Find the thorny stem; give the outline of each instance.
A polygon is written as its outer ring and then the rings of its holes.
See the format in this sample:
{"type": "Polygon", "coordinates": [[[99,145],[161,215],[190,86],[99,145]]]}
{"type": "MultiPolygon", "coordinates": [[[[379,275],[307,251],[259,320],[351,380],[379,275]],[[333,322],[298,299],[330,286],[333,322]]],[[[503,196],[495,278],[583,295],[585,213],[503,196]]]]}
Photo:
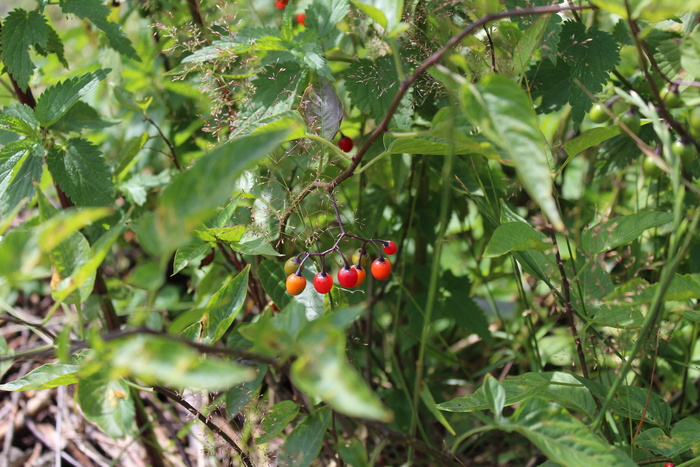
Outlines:
{"type": "Polygon", "coordinates": [[[409,77],[402,82],[383,119],[366,139],[343,172],[330,181],[326,182],[316,180],[308,184],[295,198],[281,217],[280,222],[279,236],[281,241],[289,218],[298,205],[304,200],[313,189],[320,189],[332,193],[334,188],[353,175],[369,149],[382,134],[387,131],[390,120],[396,112],[402,99],[417,79],[431,67],[439,63],[443,56],[451,49],[476,30],[493,21],[507,18],[534,15],[554,14],[565,11],[579,11],[591,9],[591,6],[583,5],[569,5],[563,6],[552,5],[548,6],[515,9],[486,15],[473,22],[466,28],[446,42],[444,46],[434,53],[420,64],[409,77]]]}

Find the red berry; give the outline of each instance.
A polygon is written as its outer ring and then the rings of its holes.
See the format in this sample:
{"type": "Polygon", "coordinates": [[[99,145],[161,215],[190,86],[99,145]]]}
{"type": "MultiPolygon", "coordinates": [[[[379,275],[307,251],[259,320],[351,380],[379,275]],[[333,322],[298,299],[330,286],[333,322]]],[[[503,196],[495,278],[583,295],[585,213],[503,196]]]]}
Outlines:
{"type": "Polygon", "coordinates": [[[317,274],[314,278],[314,287],[318,293],[324,294],[328,293],[331,289],[333,285],[333,281],[332,276],[328,274],[324,271],[317,274]]]}
{"type": "Polygon", "coordinates": [[[302,14],[298,14],[296,17],[297,22],[301,25],[305,25],[305,20],[307,15],[304,13],[300,13],[302,14]]]}
{"type": "Polygon", "coordinates": [[[280,9],[282,10],[286,8],[288,1],[289,0],[275,0],[275,8],[280,9]]]}
{"type": "Polygon", "coordinates": [[[366,277],[366,269],[365,269],[361,267],[357,267],[357,265],[352,265],[351,268],[357,271],[358,278],[357,279],[357,283],[354,285],[359,287],[365,281],[366,277]]]}
{"type": "Polygon", "coordinates": [[[353,148],[354,144],[352,139],[346,136],[342,136],[338,142],[338,144],[339,148],[345,152],[350,152],[353,148]]]}
{"type": "Polygon", "coordinates": [[[675,467],[675,463],[671,462],[669,462],[665,464],[664,467],[675,467]]]}
{"type": "Polygon", "coordinates": [[[356,269],[353,269],[347,266],[345,266],[339,270],[337,275],[338,281],[342,286],[348,288],[353,287],[357,285],[358,279],[358,274],[356,269]]]}
{"type": "Polygon", "coordinates": [[[391,264],[389,260],[385,258],[378,258],[371,264],[371,272],[374,277],[379,280],[384,280],[390,275],[391,271],[391,264]]]}
{"type": "Polygon", "coordinates": [[[393,241],[388,241],[384,246],[383,248],[384,252],[388,255],[392,255],[396,253],[397,249],[397,244],[393,241]]]}
{"type": "Polygon", "coordinates": [[[305,277],[301,275],[297,275],[296,273],[291,273],[288,277],[286,281],[286,288],[288,292],[292,295],[299,295],[305,289],[307,281],[305,277]]]}

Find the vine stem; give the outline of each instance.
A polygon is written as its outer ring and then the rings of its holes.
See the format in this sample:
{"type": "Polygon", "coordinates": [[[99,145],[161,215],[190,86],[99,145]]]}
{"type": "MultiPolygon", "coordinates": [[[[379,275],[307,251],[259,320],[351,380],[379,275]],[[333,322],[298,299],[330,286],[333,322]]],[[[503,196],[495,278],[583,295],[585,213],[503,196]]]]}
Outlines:
{"type": "Polygon", "coordinates": [[[551,5],[547,6],[515,9],[486,15],[473,22],[458,34],[447,41],[444,46],[435,52],[420,64],[409,77],[402,81],[383,119],[366,139],[351,160],[350,164],[343,171],[330,181],[324,182],[320,180],[316,180],[308,184],[294,199],[280,218],[280,242],[284,232],[288,219],[296,208],[313,189],[322,189],[330,193],[339,185],[354,174],[356,169],[362,161],[364,156],[372,145],[388,128],[389,122],[396,112],[404,96],[421,75],[431,67],[439,63],[443,56],[466,37],[492,21],[514,17],[551,14],[567,11],[580,11],[592,9],[592,6],[582,5],[551,5]]]}

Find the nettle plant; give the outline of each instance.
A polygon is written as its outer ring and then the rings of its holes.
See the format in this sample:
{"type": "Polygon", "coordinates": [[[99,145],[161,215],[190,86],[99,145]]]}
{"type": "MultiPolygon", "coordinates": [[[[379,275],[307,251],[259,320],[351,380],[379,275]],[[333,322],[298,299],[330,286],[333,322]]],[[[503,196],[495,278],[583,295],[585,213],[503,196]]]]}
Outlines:
{"type": "MultiPolygon", "coordinates": [[[[398,0],[172,1],[29,0],[0,8],[0,106],[0,319],[6,324],[0,337],[0,395],[8,405],[47,389],[60,408],[69,403],[118,443],[96,450],[97,462],[187,463],[200,449],[243,465],[526,465],[692,465],[700,459],[698,264],[700,96],[699,1],[604,0],[564,5],[546,1],[403,2],[398,0]],[[214,437],[192,426],[200,421],[214,437]]],[[[43,423],[85,432],[84,445],[101,443],[63,409],[44,414],[43,423]]],[[[6,432],[5,446],[27,442],[6,432]]],[[[68,460],[60,445],[46,446],[68,460]]]]}

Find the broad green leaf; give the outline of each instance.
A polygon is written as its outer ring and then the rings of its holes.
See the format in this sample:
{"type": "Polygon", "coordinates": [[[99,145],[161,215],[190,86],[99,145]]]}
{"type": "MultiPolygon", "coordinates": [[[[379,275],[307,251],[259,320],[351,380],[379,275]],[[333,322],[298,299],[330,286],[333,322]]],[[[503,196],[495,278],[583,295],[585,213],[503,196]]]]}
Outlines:
{"type": "Polygon", "coordinates": [[[193,167],[174,178],[170,185],[163,191],[156,214],[154,227],[158,234],[160,252],[169,252],[188,242],[190,232],[204,221],[212,216],[217,207],[224,204],[234,190],[231,181],[236,179],[245,169],[265,156],[286,137],[287,131],[278,131],[247,136],[226,143],[199,159],[193,167]]]}
{"type": "Polygon", "coordinates": [[[54,362],[42,365],[23,376],[13,381],[0,385],[0,390],[9,391],[24,391],[46,389],[73,384],[78,381],[77,373],[79,369],[79,365],[54,362]]]}
{"type": "Polygon", "coordinates": [[[488,157],[493,158],[498,157],[498,153],[490,142],[473,140],[461,141],[453,141],[445,138],[430,136],[422,136],[416,137],[399,138],[392,140],[385,153],[390,154],[413,154],[432,155],[463,154],[482,154],[488,157]]]}
{"type": "Polygon", "coordinates": [[[445,315],[453,319],[456,325],[479,336],[486,342],[492,342],[493,338],[489,329],[489,324],[483,310],[479,307],[470,294],[471,286],[468,276],[455,276],[451,270],[447,270],[442,276],[441,284],[445,289],[446,295],[443,309],[445,315]]]}
{"type": "MultiPolygon", "coordinates": [[[[32,124],[37,122],[28,122],[18,117],[10,115],[0,115],[0,129],[18,134],[24,136],[34,138],[38,138],[36,127],[32,124]]],[[[27,145],[31,145],[33,141],[25,140],[20,141],[15,141],[15,143],[21,143],[27,145]]],[[[33,115],[33,111],[30,108],[29,110],[33,115]]]]}
{"type": "MultiPolygon", "coordinates": [[[[285,282],[287,277],[284,271],[283,266],[279,261],[269,260],[263,260],[258,266],[257,271],[257,275],[263,288],[280,310],[284,309],[292,300],[292,296],[286,292],[285,282]]],[[[307,280],[307,288],[314,286],[307,280]]]]}
{"type": "MultiPolygon", "coordinates": [[[[634,306],[644,303],[651,303],[657,290],[658,284],[648,285],[641,281],[635,281],[627,287],[621,287],[611,293],[605,298],[606,302],[610,302],[619,305],[634,306]]],[[[700,298],[700,273],[682,275],[676,274],[672,280],[663,298],[666,301],[682,301],[700,298]]]]}
{"type": "Polygon", "coordinates": [[[538,18],[525,32],[516,45],[513,54],[516,72],[521,73],[527,68],[533,58],[533,52],[539,44],[550,21],[550,16],[544,15],[538,18]]]}
{"type": "Polygon", "coordinates": [[[94,130],[100,130],[115,125],[116,122],[104,120],[102,115],[96,110],[88,104],[82,101],[78,100],[75,104],[71,106],[69,110],[55,123],[49,129],[60,132],[80,132],[85,129],[94,130]]]}
{"type": "Polygon", "coordinates": [[[191,243],[177,249],[175,253],[173,265],[173,276],[181,271],[191,263],[200,260],[212,250],[208,243],[196,240],[191,243]]]}
{"type": "Polygon", "coordinates": [[[564,143],[563,148],[569,157],[572,157],[589,148],[596,146],[609,139],[620,134],[620,127],[617,125],[609,125],[611,126],[598,127],[590,129],[578,136],[564,143]]]}
{"type": "Polygon", "coordinates": [[[56,147],[50,151],[47,160],[48,167],[55,181],[75,204],[79,206],[111,206],[114,202],[114,194],[115,190],[110,171],[97,146],[82,138],[72,138],[66,142],[64,149],[56,147]]]}
{"type": "Polygon", "coordinates": [[[154,335],[137,335],[110,341],[107,345],[110,350],[109,368],[115,375],[136,377],[148,384],[157,384],[185,388],[219,391],[256,378],[256,373],[252,368],[240,365],[230,360],[202,355],[186,343],[154,335]]]}
{"type": "Polygon", "coordinates": [[[562,61],[566,62],[570,67],[572,83],[568,101],[572,107],[572,118],[575,130],[579,125],[592,105],[589,94],[595,95],[601,92],[608,79],[609,73],[619,62],[619,45],[612,35],[593,27],[587,29],[581,22],[567,21],[562,24],[561,40],[559,44],[559,49],[562,53],[562,61]]]}
{"type": "Polygon", "coordinates": [[[43,170],[43,164],[42,160],[43,152],[43,148],[37,144],[33,144],[27,153],[20,151],[10,155],[6,160],[4,151],[0,151],[0,203],[2,208],[1,213],[4,217],[24,200],[29,200],[33,199],[36,191],[35,184],[41,181],[43,170]]]}
{"type": "Polygon", "coordinates": [[[314,133],[328,140],[333,139],[339,129],[341,121],[344,115],[343,106],[331,82],[322,78],[318,83],[315,83],[307,88],[302,99],[301,111],[309,129],[314,133]]]}
{"type": "Polygon", "coordinates": [[[563,230],[563,225],[556,204],[552,195],[553,185],[550,164],[549,150],[528,96],[518,84],[501,75],[489,75],[483,79],[479,85],[466,85],[463,90],[463,110],[471,122],[480,128],[486,137],[505,151],[512,160],[521,181],[528,193],[534,199],[557,230],[563,230]]]}
{"type": "Polygon", "coordinates": [[[134,423],[135,411],[134,402],[131,396],[131,390],[125,381],[119,378],[111,378],[109,369],[105,368],[97,372],[80,379],[77,386],[77,399],[82,412],[88,420],[96,424],[108,435],[113,438],[121,438],[134,433],[134,423]]]}
{"type": "Polygon", "coordinates": [[[37,239],[34,230],[21,226],[12,229],[3,236],[0,240],[0,277],[12,284],[20,284],[28,280],[46,277],[50,275],[50,270],[41,264],[42,255],[37,243],[37,239]]]}
{"type": "MultiPolygon", "coordinates": [[[[519,16],[510,19],[519,25],[520,30],[525,31],[514,52],[514,56],[517,57],[518,53],[530,48],[529,44],[535,37],[539,44],[539,50],[542,55],[550,60],[556,65],[561,31],[561,16],[557,14],[541,15],[519,16]],[[545,24],[544,28],[537,24],[543,22],[543,18],[545,24]],[[525,44],[521,45],[524,40],[525,44]]],[[[542,6],[547,6],[553,3],[551,0],[506,0],[505,4],[505,8],[509,10],[542,6]]],[[[525,57],[522,55],[523,67],[528,64],[524,61],[525,57]]]]}
{"type": "Polygon", "coordinates": [[[540,398],[533,398],[523,403],[516,411],[512,418],[506,422],[503,427],[509,431],[515,431],[526,437],[549,459],[567,467],[584,467],[610,465],[625,467],[633,467],[638,465],[621,450],[609,444],[592,432],[579,420],[563,409],[540,398]]]}
{"type": "Polygon", "coordinates": [[[509,222],[499,225],[493,233],[484,251],[483,257],[488,258],[498,257],[514,251],[521,251],[532,250],[543,251],[553,248],[552,242],[546,243],[547,236],[531,227],[529,224],[521,222],[509,222]]]}
{"type": "Polygon", "coordinates": [[[48,88],[39,98],[35,110],[35,114],[40,123],[44,126],[49,126],[56,122],[72,108],[77,103],[79,98],[96,88],[100,81],[104,79],[111,70],[106,70],[100,69],[94,72],[85,74],[81,76],[68,79],[48,88]]]}
{"type": "Polygon", "coordinates": [[[137,61],[141,61],[141,59],[129,40],[118,24],[111,22],[107,19],[110,14],[110,8],[99,0],[60,0],[59,4],[62,11],[67,14],[72,14],[82,19],[88,20],[104,33],[107,40],[111,48],[123,55],[137,61]]]}
{"type": "Polygon", "coordinates": [[[354,439],[341,441],[337,447],[337,448],[341,458],[346,464],[355,467],[370,467],[367,451],[365,447],[361,441],[355,438],[354,439]]]}
{"type": "Polygon", "coordinates": [[[383,406],[377,395],[373,392],[360,375],[347,360],[345,353],[345,335],[337,328],[318,321],[304,332],[298,343],[298,356],[291,368],[291,377],[296,386],[307,394],[319,397],[330,405],[337,411],[352,416],[389,422],[393,415],[383,406]]]}
{"type": "Polygon", "coordinates": [[[287,438],[277,459],[280,466],[287,467],[305,467],[310,465],[317,457],[322,445],[325,434],[330,425],[331,419],[331,410],[327,407],[320,407],[306,419],[299,424],[287,438]]]}
{"type": "Polygon", "coordinates": [[[306,27],[315,29],[320,37],[325,40],[333,38],[335,32],[338,31],[336,24],[343,20],[349,11],[350,6],[348,0],[313,0],[307,9],[306,27]]]}
{"type": "Polygon", "coordinates": [[[267,410],[265,415],[260,424],[260,429],[262,433],[255,441],[258,445],[270,442],[284,430],[296,417],[299,411],[299,406],[292,401],[286,400],[272,406],[267,410]]]}
{"type": "Polygon", "coordinates": [[[628,6],[631,13],[631,19],[640,19],[652,21],[659,21],[673,17],[689,11],[695,11],[700,9],[700,2],[696,0],[595,0],[590,2],[600,8],[620,16],[624,18],[628,18],[628,6]]]}
{"type": "Polygon", "coordinates": [[[147,132],[143,132],[143,133],[128,140],[123,146],[120,151],[119,162],[118,166],[114,172],[114,175],[121,178],[133,164],[133,162],[136,156],[141,150],[148,140],[149,136],[147,132]]]}
{"type": "Polygon", "coordinates": [[[0,43],[1,57],[8,71],[13,77],[22,91],[27,91],[29,81],[35,67],[31,60],[29,53],[30,46],[46,48],[48,44],[50,28],[47,23],[46,17],[37,11],[28,11],[17,8],[8,13],[4,19],[0,33],[0,43]]]}
{"type": "Polygon", "coordinates": [[[490,410],[494,416],[494,417],[499,423],[503,419],[502,414],[503,409],[506,403],[506,391],[502,384],[497,381],[492,375],[487,373],[482,385],[483,391],[490,410]]]}
{"type": "MultiPolygon", "coordinates": [[[[508,406],[520,403],[536,396],[551,383],[538,373],[526,373],[522,375],[509,377],[500,382],[502,388],[505,392],[505,397],[504,406],[508,406]]],[[[490,406],[488,398],[485,392],[485,388],[481,386],[474,393],[464,396],[459,397],[437,405],[440,410],[454,412],[471,412],[479,410],[488,410],[490,406]]]]}
{"type": "Polygon", "coordinates": [[[403,0],[353,0],[353,4],[385,29],[385,33],[391,33],[399,26],[403,12],[404,4],[403,0]]]}
{"type": "Polygon", "coordinates": [[[638,238],[643,232],[651,228],[665,224],[672,221],[673,217],[672,213],[658,212],[640,212],[630,215],[617,217],[592,227],[585,231],[581,238],[581,247],[588,255],[596,255],[613,249],[617,247],[631,242],[638,238]]]}
{"type": "Polygon", "coordinates": [[[281,256],[281,254],[276,251],[266,239],[258,237],[258,238],[248,236],[247,238],[244,238],[239,241],[232,242],[230,246],[233,250],[242,254],[251,255],[281,256]]]}
{"type": "MultiPolygon", "coordinates": [[[[258,363],[254,367],[257,371],[257,375],[255,379],[242,383],[227,390],[224,395],[226,411],[229,417],[234,417],[242,413],[250,404],[258,399],[260,395],[261,385],[267,373],[268,368],[266,364],[258,363]]],[[[231,347],[231,341],[229,340],[226,346],[231,347]]]]}
{"type": "Polygon", "coordinates": [[[541,397],[549,401],[556,403],[561,406],[582,414],[593,420],[597,407],[589,389],[584,385],[575,377],[569,373],[561,371],[554,372],[542,372],[538,374],[551,383],[540,393],[541,397]]]}
{"type": "Polygon", "coordinates": [[[648,429],[639,434],[635,441],[638,446],[644,449],[647,449],[656,454],[670,458],[674,458],[689,450],[696,456],[700,453],[700,421],[695,418],[689,417],[680,420],[672,427],[669,437],[661,428],[656,427],[648,429]]]}
{"type": "Polygon", "coordinates": [[[218,291],[214,295],[207,306],[203,321],[202,334],[202,343],[211,345],[220,340],[231,325],[242,309],[246,302],[250,264],[248,264],[245,268],[229,281],[218,291]]]}
{"type": "Polygon", "coordinates": [[[679,49],[676,41],[672,41],[676,46],[676,54],[679,50],[681,52],[680,63],[685,70],[696,79],[700,77],[700,29],[696,27],[692,33],[682,39],[680,47],[679,49]]]}
{"type": "Polygon", "coordinates": [[[59,246],[59,244],[68,239],[81,229],[88,225],[113,213],[112,208],[91,208],[75,209],[74,208],[51,214],[39,228],[39,245],[44,252],[48,252],[59,246]]]}

